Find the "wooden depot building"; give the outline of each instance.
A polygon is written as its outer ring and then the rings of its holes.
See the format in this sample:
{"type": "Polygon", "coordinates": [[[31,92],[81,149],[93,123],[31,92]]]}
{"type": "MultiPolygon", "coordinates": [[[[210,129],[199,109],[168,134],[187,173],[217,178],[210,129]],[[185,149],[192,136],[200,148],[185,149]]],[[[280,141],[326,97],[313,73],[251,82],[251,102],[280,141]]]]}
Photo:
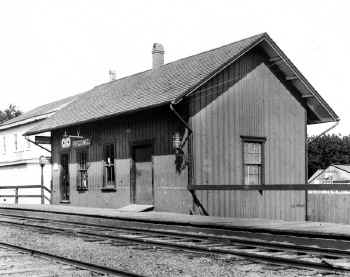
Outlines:
{"type": "Polygon", "coordinates": [[[33,135],[48,131],[52,133],[53,187],[53,204],[62,203],[77,206],[120,208],[134,203],[152,205],[156,211],[168,211],[184,213],[201,211],[214,216],[259,217],[293,220],[303,220],[305,215],[305,191],[274,191],[232,190],[232,185],[279,184],[303,184],[307,183],[306,148],[306,125],[340,120],[335,113],[268,35],[264,33],[230,44],[169,63],[164,64],[164,48],[155,42],[152,53],[153,59],[152,69],[100,85],[80,95],[77,99],[31,129],[24,135],[33,135]]]}

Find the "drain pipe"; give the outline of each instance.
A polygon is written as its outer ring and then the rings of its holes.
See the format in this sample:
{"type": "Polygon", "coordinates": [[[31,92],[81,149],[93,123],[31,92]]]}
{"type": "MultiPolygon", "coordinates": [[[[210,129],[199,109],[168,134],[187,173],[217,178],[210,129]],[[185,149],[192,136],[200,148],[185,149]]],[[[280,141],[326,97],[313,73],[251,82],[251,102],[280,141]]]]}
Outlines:
{"type": "MultiPolygon", "coordinates": [[[[186,128],[186,132],[184,137],[181,142],[180,146],[181,150],[185,144],[189,139],[193,132],[189,125],[188,124],[180,115],[175,109],[174,104],[175,104],[173,100],[169,105],[170,109],[179,120],[184,126],[186,128]]],[[[199,199],[197,197],[195,193],[195,190],[189,190],[193,199],[194,204],[201,209],[203,214],[207,216],[209,216],[208,212],[206,210],[203,206],[199,199]]]]}
{"type": "Polygon", "coordinates": [[[180,121],[184,126],[186,129],[186,135],[183,139],[180,145],[180,148],[182,148],[185,144],[189,138],[192,134],[193,132],[192,130],[187,123],[179,114],[176,110],[175,111],[174,105],[172,101],[170,104],[170,109],[180,121]]]}

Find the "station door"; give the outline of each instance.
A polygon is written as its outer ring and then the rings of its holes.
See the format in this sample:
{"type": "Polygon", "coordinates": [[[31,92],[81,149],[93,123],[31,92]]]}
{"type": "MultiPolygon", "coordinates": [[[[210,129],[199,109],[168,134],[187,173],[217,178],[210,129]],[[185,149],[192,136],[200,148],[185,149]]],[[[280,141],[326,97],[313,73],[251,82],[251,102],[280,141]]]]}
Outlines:
{"type": "Polygon", "coordinates": [[[138,204],[146,204],[153,205],[154,201],[153,182],[153,168],[152,159],[153,147],[150,143],[150,145],[141,145],[133,146],[133,174],[132,197],[133,203],[138,204]]]}
{"type": "Polygon", "coordinates": [[[69,179],[69,156],[66,152],[65,154],[61,154],[61,160],[60,158],[61,164],[60,184],[61,200],[62,201],[69,201],[69,194],[70,190],[69,179]]]}

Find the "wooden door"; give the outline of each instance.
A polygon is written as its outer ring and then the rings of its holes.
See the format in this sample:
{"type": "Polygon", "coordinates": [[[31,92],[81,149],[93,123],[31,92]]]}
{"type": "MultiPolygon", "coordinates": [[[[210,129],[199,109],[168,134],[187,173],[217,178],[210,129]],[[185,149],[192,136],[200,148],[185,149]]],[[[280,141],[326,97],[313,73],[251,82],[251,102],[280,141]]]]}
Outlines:
{"type": "Polygon", "coordinates": [[[134,173],[133,199],[135,204],[148,204],[153,205],[154,201],[153,192],[153,172],[152,155],[153,149],[152,145],[139,145],[133,147],[133,151],[134,173]]]}
{"type": "Polygon", "coordinates": [[[67,154],[61,154],[61,172],[60,185],[61,197],[61,201],[69,201],[69,194],[70,190],[69,179],[69,155],[67,154]]]}

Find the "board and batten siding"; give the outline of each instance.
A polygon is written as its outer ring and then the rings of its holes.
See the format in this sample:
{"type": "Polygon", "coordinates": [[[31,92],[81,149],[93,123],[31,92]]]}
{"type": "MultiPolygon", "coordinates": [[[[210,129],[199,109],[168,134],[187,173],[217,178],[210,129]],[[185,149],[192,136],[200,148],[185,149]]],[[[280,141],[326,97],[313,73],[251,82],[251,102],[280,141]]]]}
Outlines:
{"type": "MultiPolygon", "coordinates": [[[[243,177],[242,136],[265,137],[264,178],[266,184],[301,184],[305,182],[305,131],[306,113],[304,108],[266,64],[264,55],[257,52],[252,52],[227,68],[193,94],[189,101],[190,124],[193,130],[193,135],[191,139],[193,153],[193,160],[191,178],[193,185],[243,184],[243,177]]],[[[235,191],[203,190],[196,192],[200,200],[209,213],[214,216],[258,217],[293,220],[303,220],[305,215],[305,197],[304,192],[290,191],[264,191],[263,196],[256,191],[235,191]]]]}
{"type": "MultiPolygon", "coordinates": [[[[126,205],[130,203],[130,178],[131,156],[130,152],[132,143],[138,142],[153,143],[153,156],[156,157],[169,155],[173,155],[172,136],[181,126],[178,120],[171,112],[168,106],[147,111],[143,111],[125,116],[121,116],[74,127],[53,131],[53,163],[58,164],[58,169],[53,172],[54,205],[60,203],[60,188],[59,184],[60,164],[60,153],[69,152],[70,188],[71,204],[81,206],[117,208],[126,205]],[[85,138],[91,138],[91,144],[88,148],[88,191],[78,192],[76,188],[78,167],[76,156],[77,149],[63,150],[60,144],[65,130],[70,135],[77,135],[77,132],[85,138]],[[103,145],[107,143],[115,143],[116,192],[102,192],[101,189],[103,185],[103,145]]],[[[174,162],[171,162],[168,170],[175,170],[174,162]]],[[[185,179],[181,176],[176,175],[173,179],[180,178],[185,179]]],[[[181,186],[186,188],[187,182],[181,186]]],[[[156,183],[155,188],[159,187],[156,183]]],[[[179,182],[176,179],[174,183],[179,182]]]]}

